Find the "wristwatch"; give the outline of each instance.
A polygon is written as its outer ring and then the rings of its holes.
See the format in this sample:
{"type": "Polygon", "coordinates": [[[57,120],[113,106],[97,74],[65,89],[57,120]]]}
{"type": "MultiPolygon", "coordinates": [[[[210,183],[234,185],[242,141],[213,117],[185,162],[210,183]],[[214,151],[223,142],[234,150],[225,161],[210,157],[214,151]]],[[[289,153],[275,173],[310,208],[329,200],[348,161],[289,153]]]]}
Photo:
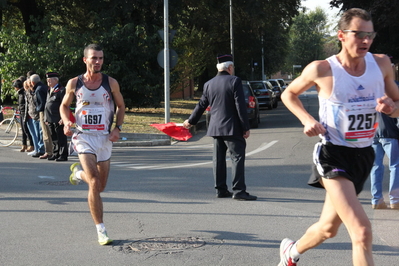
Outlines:
{"type": "Polygon", "coordinates": [[[116,128],[120,131],[122,131],[122,125],[116,125],[115,128],[116,128]]]}

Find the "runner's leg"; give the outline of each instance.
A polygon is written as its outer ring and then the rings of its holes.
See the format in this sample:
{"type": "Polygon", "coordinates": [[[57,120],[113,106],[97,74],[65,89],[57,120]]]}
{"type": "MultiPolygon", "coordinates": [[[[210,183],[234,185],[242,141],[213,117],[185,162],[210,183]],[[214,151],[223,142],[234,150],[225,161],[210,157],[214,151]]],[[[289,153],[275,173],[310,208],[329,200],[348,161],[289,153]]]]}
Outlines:
{"type": "Polygon", "coordinates": [[[354,185],[351,181],[343,177],[339,177],[331,179],[322,179],[322,183],[326,190],[332,204],[339,217],[345,225],[349,233],[352,243],[352,247],[353,265],[358,266],[370,266],[374,265],[372,254],[372,233],[371,224],[362,206],[357,197],[354,185]]]}
{"type": "Polygon", "coordinates": [[[339,227],[342,223],[342,222],[335,210],[330,197],[329,198],[329,194],[326,193],[325,201],[323,207],[320,217],[319,221],[309,227],[305,234],[302,236],[298,242],[297,247],[298,252],[302,254],[308,250],[317,246],[326,240],[326,239],[334,237],[337,234],[339,227]]]}

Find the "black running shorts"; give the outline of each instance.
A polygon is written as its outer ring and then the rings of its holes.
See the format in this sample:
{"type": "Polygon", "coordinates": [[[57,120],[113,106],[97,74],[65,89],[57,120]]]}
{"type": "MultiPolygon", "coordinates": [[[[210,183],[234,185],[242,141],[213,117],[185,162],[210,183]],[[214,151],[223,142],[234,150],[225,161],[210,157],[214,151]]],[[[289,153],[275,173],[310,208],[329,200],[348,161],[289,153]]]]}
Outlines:
{"type": "Polygon", "coordinates": [[[321,177],[329,179],[337,177],[344,177],[353,182],[356,190],[356,194],[358,194],[362,191],[364,184],[368,177],[372,168],[375,156],[373,148],[371,146],[363,148],[353,148],[342,146],[338,146],[330,143],[324,144],[320,142],[315,145],[313,157],[314,165],[313,164],[312,174],[308,182],[309,185],[316,187],[323,188],[320,182],[321,177]]]}

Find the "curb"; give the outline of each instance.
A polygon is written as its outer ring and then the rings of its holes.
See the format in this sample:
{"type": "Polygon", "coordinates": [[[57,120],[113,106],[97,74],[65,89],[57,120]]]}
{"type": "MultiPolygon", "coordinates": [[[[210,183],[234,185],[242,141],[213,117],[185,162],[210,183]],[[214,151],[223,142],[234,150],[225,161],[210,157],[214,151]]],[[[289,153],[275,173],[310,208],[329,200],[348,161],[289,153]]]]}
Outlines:
{"type": "MultiPolygon", "coordinates": [[[[135,133],[121,133],[121,139],[113,144],[114,147],[145,146],[165,146],[170,145],[176,140],[165,134],[157,134],[135,133]]],[[[199,121],[196,125],[192,126],[189,130],[192,135],[196,135],[199,130],[203,130],[206,126],[206,121],[199,121]]],[[[22,144],[21,140],[17,140],[10,146],[21,146],[22,144]]]]}

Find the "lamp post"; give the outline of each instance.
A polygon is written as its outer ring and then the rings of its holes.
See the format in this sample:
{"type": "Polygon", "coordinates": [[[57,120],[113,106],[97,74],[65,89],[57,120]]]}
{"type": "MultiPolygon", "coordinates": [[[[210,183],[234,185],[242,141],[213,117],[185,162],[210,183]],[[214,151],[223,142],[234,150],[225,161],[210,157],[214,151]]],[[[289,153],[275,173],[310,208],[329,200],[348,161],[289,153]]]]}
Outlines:
{"type": "Polygon", "coordinates": [[[229,0],[229,4],[230,20],[230,44],[231,54],[233,57],[234,60],[234,45],[233,28],[233,22],[232,5],[232,0],[229,0]]]}
{"type": "Polygon", "coordinates": [[[164,93],[165,123],[171,122],[170,121],[170,65],[169,60],[170,62],[169,53],[169,32],[168,11],[168,0],[164,0],[164,93]]]}

